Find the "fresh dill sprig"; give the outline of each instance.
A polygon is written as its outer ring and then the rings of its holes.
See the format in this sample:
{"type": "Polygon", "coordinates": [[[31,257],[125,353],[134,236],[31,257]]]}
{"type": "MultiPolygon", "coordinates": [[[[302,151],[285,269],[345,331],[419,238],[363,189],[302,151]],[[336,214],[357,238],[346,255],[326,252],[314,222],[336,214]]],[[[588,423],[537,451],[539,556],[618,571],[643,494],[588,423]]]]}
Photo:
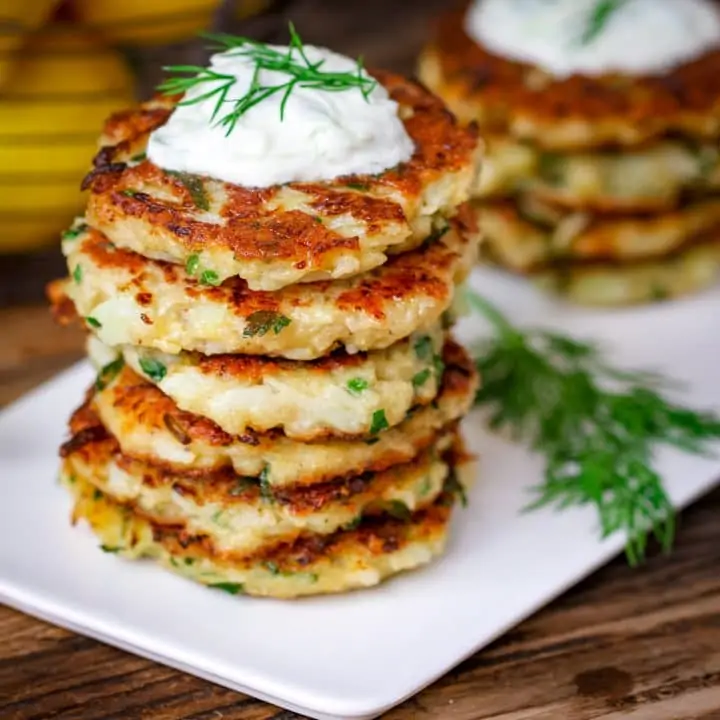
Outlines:
{"type": "Polygon", "coordinates": [[[507,431],[545,457],[544,481],[532,489],[536,497],[527,510],[550,505],[560,509],[580,505],[594,505],[598,513],[603,538],[622,530],[627,533],[626,554],[632,566],[644,560],[648,534],[653,533],[667,552],[672,546],[674,535],[674,510],[654,463],[654,453],[660,446],[672,446],[693,454],[707,454],[711,443],[720,439],[720,417],[676,405],[662,394],[670,386],[660,375],[644,372],[624,372],[607,364],[598,346],[540,329],[521,330],[513,326],[491,303],[468,291],[468,302],[492,324],[495,334],[476,348],[476,363],[483,382],[476,398],[476,405],[488,407],[490,428],[507,431]]]}
{"type": "Polygon", "coordinates": [[[284,120],[287,103],[293,91],[298,88],[309,88],[327,92],[340,92],[358,88],[366,101],[377,84],[375,80],[365,75],[362,57],[357,59],[355,72],[323,72],[324,59],[312,63],[308,57],[302,40],[291,22],[289,26],[290,41],[287,51],[283,52],[250,38],[225,34],[204,34],[213,44],[212,49],[227,52],[230,56],[249,59],[254,67],[250,88],[241,97],[230,99],[229,94],[237,81],[235,76],[221,73],[200,66],[186,65],[168,66],[163,70],[176,74],[159,85],[158,90],[166,95],[186,94],[195,87],[205,91],[196,96],[180,100],[178,105],[192,105],[212,98],[216,102],[210,119],[226,129],[226,136],[232,132],[240,118],[253,107],[274,95],[281,93],[280,118],[284,120]],[[262,71],[272,71],[287,76],[287,80],[274,85],[263,84],[261,76],[262,71]]]}
{"type": "Polygon", "coordinates": [[[586,27],[581,39],[582,45],[587,45],[594,41],[602,32],[612,15],[625,4],[628,0],[599,0],[595,5],[591,13],[586,27]]]}

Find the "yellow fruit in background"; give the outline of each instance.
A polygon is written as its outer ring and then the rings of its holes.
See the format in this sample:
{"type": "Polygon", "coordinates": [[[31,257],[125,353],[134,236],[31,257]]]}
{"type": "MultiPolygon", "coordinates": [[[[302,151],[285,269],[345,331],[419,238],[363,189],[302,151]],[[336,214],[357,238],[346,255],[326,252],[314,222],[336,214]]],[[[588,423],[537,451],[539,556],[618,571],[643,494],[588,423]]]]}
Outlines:
{"type": "Polygon", "coordinates": [[[133,103],[133,79],[122,58],[116,51],[103,46],[91,34],[75,25],[55,23],[29,37],[0,92],[0,252],[27,250],[57,242],[59,234],[82,209],[85,201],[79,187],[94,154],[103,122],[110,113],[133,103]]]}
{"type": "Polygon", "coordinates": [[[29,32],[37,29],[49,18],[52,10],[58,4],[58,0],[0,0],[0,87],[4,82],[14,61],[16,52],[20,47],[25,37],[29,32]]]}
{"type": "MultiPolygon", "coordinates": [[[[171,43],[194,38],[199,32],[209,30],[221,0],[74,0],[73,7],[79,20],[101,33],[112,42],[122,45],[149,45],[171,43]]],[[[270,0],[235,0],[239,16],[246,17],[262,11],[270,5],[270,0]]]]}

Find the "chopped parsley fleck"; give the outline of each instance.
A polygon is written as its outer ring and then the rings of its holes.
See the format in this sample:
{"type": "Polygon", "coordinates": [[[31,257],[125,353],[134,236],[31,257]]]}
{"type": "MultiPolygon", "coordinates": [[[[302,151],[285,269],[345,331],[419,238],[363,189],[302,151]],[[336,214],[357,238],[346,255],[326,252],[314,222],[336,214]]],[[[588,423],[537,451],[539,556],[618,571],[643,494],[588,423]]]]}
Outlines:
{"type": "Polygon", "coordinates": [[[459,480],[455,471],[452,471],[445,480],[444,490],[453,495],[459,500],[462,507],[467,507],[468,503],[468,500],[465,488],[459,480]]]}
{"type": "Polygon", "coordinates": [[[105,544],[103,544],[99,546],[101,550],[106,553],[115,553],[119,552],[122,548],[114,546],[110,546],[105,544]]]}
{"type": "Polygon", "coordinates": [[[651,290],[651,294],[652,300],[658,302],[666,300],[670,297],[669,293],[666,288],[659,285],[654,285],[651,290]]]}
{"type": "Polygon", "coordinates": [[[177,178],[186,189],[190,195],[193,202],[198,209],[209,211],[209,200],[204,187],[202,179],[198,176],[186,173],[174,171],[167,171],[167,174],[177,178]]]}
{"type": "Polygon", "coordinates": [[[101,328],[102,326],[100,322],[95,318],[91,316],[87,316],[84,320],[88,323],[87,324],[96,329],[101,328]]]}
{"type": "Polygon", "coordinates": [[[124,366],[124,359],[121,356],[102,367],[98,373],[95,382],[95,386],[98,391],[102,391],[107,385],[115,379],[124,366]]]}
{"type": "Polygon", "coordinates": [[[418,358],[422,360],[429,360],[433,355],[433,343],[431,337],[426,335],[419,338],[414,344],[414,349],[418,358]]]}
{"type": "Polygon", "coordinates": [[[274,497],[269,479],[270,469],[270,464],[266,463],[259,477],[261,495],[263,499],[270,502],[274,501],[274,497]]]}
{"type": "Polygon", "coordinates": [[[127,197],[134,197],[139,194],[139,191],[131,189],[125,189],[121,191],[121,194],[127,197]]]}
{"type": "Polygon", "coordinates": [[[134,155],[130,158],[132,162],[140,162],[144,161],[147,157],[146,153],[142,152],[135,155],[134,155]]]}
{"type": "Polygon", "coordinates": [[[427,368],[414,375],[412,379],[412,383],[415,388],[422,387],[431,375],[431,371],[427,368]]]}
{"type": "Polygon", "coordinates": [[[228,492],[229,495],[235,497],[242,495],[255,484],[253,478],[244,477],[240,477],[236,482],[236,483],[228,492]]]}
{"type": "Polygon", "coordinates": [[[99,489],[95,488],[93,492],[93,500],[99,500],[103,498],[103,493],[99,489]]]}
{"type": "Polygon", "coordinates": [[[143,372],[154,382],[159,382],[163,380],[167,373],[167,369],[165,365],[156,359],[150,358],[140,358],[139,364],[143,372]]]}
{"type": "Polygon", "coordinates": [[[63,232],[61,236],[62,240],[67,240],[76,239],[80,235],[87,230],[88,226],[84,222],[83,224],[78,225],[63,232]]]}
{"type": "Polygon", "coordinates": [[[272,575],[279,575],[281,571],[280,570],[276,562],[269,561],[265,563],[265,566],[272,575]]]}
{"type": "Polygon", "coordinates": [[[435,242],[441,238],[449,231],[450,227],[449,223],[445,223],[445,224],[441,226],[434,229],[431,233],[426,239],[423,244],[428,245],[435,242]]]}
{"type": "Polygon", "coordinates": [[[347,383],[347,388],[349,392],[353,395],[359,395],[365,390],[369,387],[368,381],[362,378],[357,377],[350,379],[347,383]]]}
{"type": "Polygon", "coordinates": [[[323,222],[322,218],[319,216],[312,216],[314,221],[319,224],[322,224],[323,222]]]}
{"type": "Polygon", "coordinates": [[[341,527],[345,531],[351,531],[357,529],[362,521],[362,515],[359,515],[341,527]]]}
{"type": "Polygon", "coordinates": [[[223,514],[223,510],[218,510],[211,516],[211,521],[216,524],[221,524],[220,520],[223,514]]]}
{"type": "Polygon", "coordinates": [[[74,281],[78,284],[80,284],[82,280],[83,274],[82,266],[79,264],[77,264],[74,269],[72,274],[74,281]]]}
{"type": "Polygon", "coordinates": [[[224,591],[232,595],[236,595],[244,593],[244,586],[240,583],[221,582],[217,583],[209,584],[208,587],[224,591]]]}
{"type": "Polygon", "coordinates": [[[185,565],[189,566],[193,564],[194,564],[195,560],[194,558],[189,557],[185,557],[184,561],[185,565]]]}
{"type": "Polygon", "coordinates": [[[212,270],[203,270],[200,276],[199,280],[201,284],[213,286],[217,286],[221,284],[221,280],[216,272],[212,270]]]}
{"type": "Polygon", "coordinates": [[[367,183],[346,183],[346,187],[354,190],[363,191],[367,191],[371,188],[367,183]]]}
{"type": "Polygon", "coordinates": [[[246,317],[246,325],[243,332],[243,337],[253,337],[257,336],[262,337],[272,330],[276,336],[286,327],[291,323],[290,318],[273,311],[257,311],[246,317]]]}
{"type": "Polygon", "coordinates": [[[194,277],[199,269],[200,259],[198,254],[193,254],[188,257],[185,268],[187,274],[194,277]]]}
{"type": "Polygon", "coordinates": [[[373,413],[370,431],[370,435],[375,435],[389,427],[389,426],[384,409],[379,409],[373,413]]]}
{"type": "Polygon", "coordinates": [[[419,497],[425,497],[430,491],[432,487],[432,484],[430,476],[425,476],[422,481],[420,486],[418,490],[419,497]]]}
{"type": "Polygon", "coordinates": [[[436,354],[433,359],[433,362],[435,373],[438,378],[442,377],[445,369],[445,365],[441,356],[436,354]]]}
{"type": "Polygon", "coordinates": [[[387,505],[387,513],[397,519],[406,521],[410,519],[412,515],[411,511],[405,503],[399,500],[392,500],[387,505]]]}

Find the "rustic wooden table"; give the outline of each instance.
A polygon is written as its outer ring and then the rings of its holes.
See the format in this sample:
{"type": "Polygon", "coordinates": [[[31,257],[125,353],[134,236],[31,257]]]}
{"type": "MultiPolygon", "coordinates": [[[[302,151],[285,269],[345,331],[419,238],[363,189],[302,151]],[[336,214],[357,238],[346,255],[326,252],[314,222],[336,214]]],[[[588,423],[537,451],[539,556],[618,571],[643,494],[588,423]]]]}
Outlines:
{"type": "MultiPolygon", "coordinates": [[[[452,720],[577,720],[630,718],[640,720],[720,720],[720,493],[719,489],[682,514],[676,550],[670,557],[654,556],[644,568],[632,570],[619,558],[535,616],[460,666],[431,687],[386,716],[391,720],[425,717],[452,720]]],[[[296,715],[38,621],[6,608],[0,608],[0,720],[123,720],[127,719],[184,720],[292,720],[296,715]]],[[[58,253],[55,249],[40,257],[0,261],[0,350],[0,405],[6,404],[80,357],[82,340],[79,331],[56,328],[39,298],[43,282],[61,270],[58,253]]],[[[424,0],[411,3],[370,0],[329,4],[320,0],[303,0],[292,4],[293,16],[305,37],[353,54],[364,52],[371,62],[409,72],[431,16],[446,4],[443,0],[424,0]]],[[[23,478],[1,478],[5,482],[21,482],[23,478]]]]}

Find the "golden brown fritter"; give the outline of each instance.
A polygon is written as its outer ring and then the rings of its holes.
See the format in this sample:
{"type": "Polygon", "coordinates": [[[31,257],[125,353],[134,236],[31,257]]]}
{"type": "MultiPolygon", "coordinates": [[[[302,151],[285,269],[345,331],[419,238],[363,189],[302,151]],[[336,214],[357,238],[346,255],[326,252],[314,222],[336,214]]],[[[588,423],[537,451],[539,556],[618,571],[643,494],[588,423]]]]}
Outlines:
{"type": "Polygon", "coordinates": [[[109,364],[98,376],[97,387],[90,389],[86,404],[77,410],[70,422],[73,435],[95,433],[97,425],[104,425],[117,440],[124,454],[179,472],[195,470],[202,472],[231,467],[237,475],[258,476],[263,472],[268,485],[276,488],[325,482],[335,477],[383,471],[392,466],[409,462],[432,443],[438,432],[453,425],[470,410],[478,385],[478,379],[473,363],[464,349],[449,340],[443,350],[444,370],[441,391],[435,402],[430,405],[413,409],[402,423],[373,437],[331,437],[311,443],[297,442],[278,432],[263,433],[247,432],[234,436],[225,432],[210,420],[181,410],[162,392],[121,363],[109,364]]]}
{"type": "MultiPolygon", "coordinates": [[[[78,314],[103,342],[110,346],[131,345],[150,347],[164,352],[197,351],[208,355],[227,353],[259,354],[301,360],[315,359],[343,346],[350,352],[383,349],[413,333],[431,328],[452,305],[456,284],[467,276],[476,258],[478,240],[471,216],[465,207],[442,234],[415,250],[392,258],[387,264],[359,277],[291,286],[275,292],[251,291],[244,281],[234,277],[215,287],[188,276],[181,266],[149,259],[130,251],[115,248],[100,232],[86,228],[62,244],[72,278],[65,283],[64,292],[73,300],[78,314]]],[[[54,286],[49,293],[56,304],[63,305],[62,290],[54,286]]]]}
{"type": "Polygon", "coordinates": [[[242,277],[253,290],[276,290],[294,283],[349,277],[379,266],[386,260],[386,254],[407,250],[420,244],[442,217],[454,215],[456,207],[467,199],[477,171],[479,151],[476,129],[461,127],[440,101],[420,85],[395,75],[378,71],[377,77],[400,107],[399,114],[416,148],[410,160],[379,175],[354,175],[316,183],[294,183],[266,188],[245,188],[207,177],[164,171],[143,157],[149,133],[166,122],[175,104],[171,99],[156,99],[137,108],[113,115],[106,124],[99,151],[84,186],[91,190],[86,219],[118,246],[150,257],[186,265],[199,277],[210,272],[219,282],[229,277],[242,277]]]}
{"type": "Polygon", "coordinates": [[[577,75],[562,79],[554,78],[536,67],[492,54],[469,37],[462,27],[466,4],[461,9],[448,13],[440,20],[433,40],[420,59],[418,76],[428,87],[443,98],[462,121],[477,121],[482,131],[493,131],[531,142],[546,150],[571,151],[610,146],[630,147],[672,134],[679,134],[698,140],[717,140],[720,136],[720,50],[711,51],[696,60],[683,64],[663,75],[633,77],[619,73],[596,77],[577,75]]]}
{"type": "Polygon", "coordinates": [[[444,492],[433,505],[405,519],[384,515],[366,518],[356,527],[325,536],[317,535],[303,536],[288,544],[275,546],[249,557],[241,557],[219,550],[207,536],[189,533],[184,526],[163,524],[111,500],[87,479],[65,465],[61,481],[74,497],[73,522],[85,520],[101,541],[103,549],[131,559],[153,558],[169,569],[208,586],[231,593],[286,598],[339,592],[374,586],[390,576],[426,564],[443,552],[454,498],[451,492],[444,492]]]}
{"type": "Polygon", "coordinates": [[[677,139],[660,141],[640,148],[628,148],[623,151],[612,150],[567,154],[546,151],[508,136],[486,135],[484,139],[486,148],[478,185],[474,188],[473,196],[483,199],[501,198],[529,192],[556,205],[578,210],[611,213],[653,212],[672,210],[689,198],[708,194],[720,190],[720,149],[717,142],[699,144],[677,139]]]}
{"type": "Polygon", "coordinates": [[[532,279],[541,287],[564,297],[575,303],[590,306],[625,306],[667,300],[697,293],[714,285],[720,280],[720,235],[716,233],[700,241],[681,248],[666,257],[620,264],[598,262],[592,263],[569,263],[559,267],[548,267],[532,275],[532,279]]]}
{"type": "MultiPolygon", "coordinates": [[[[196,353],[168,354],[132,346],[123,346],[117,350],[132,369],[156,383],[181,409],[209,418],[230,434],[279,429],[292,439],[308,441],[335,434],[357,435],[365,433],[382,419],[382,424],[392,426],[401,422],[410,408],[428,404],[435,398],[441,382],[442,368],[440,364],[445,333],[439,323],[425,332],[417,333],[385,349],[366,353],[347,354],[343,349],[312,361],[297,361],[253,355],[204,355],[196,353]]],[[[97,370],[106,365],[113,351],[92,336],[87,348],[97,370]]]]}
{"type": "Polygon", "coordinates": [[[532,272],[562,261],[611,261],[624,262],[663,257],[720,230],[720,199],[710,199],[691,203],[671,212],[655,215],[611,216],[561,210],[530,195],[517,197],[515,202],[508,201],[484,204],[476,209],[484,238],[483,254],[499,264],[519,272],[532,272]]]}
{"type": "Polygon", "coordinates": [[[406,516],[433,503],[443,489],[451,467],[441,458],[453,445],[455,430],[438,434],[428,449],[406,464],[392,467],[382,472],[339,477],[320,484],[274,488],[268,483],[264,472],[258,477],[239,476],[231,469],[178,471],[135,459],[122,453],[116,440],[98,425],[91,434],[84,429],[70,439],[61,450],[66,472],[84,478],[112,500],[163,525],[183,525],[187,534],[207,536],[218,550],[239,556],[252,555],[278,544],[292,542],[301,535],[331,534],[350,524],[357,524],[363,516],[388,512],[392,514],[406,516]]]}

